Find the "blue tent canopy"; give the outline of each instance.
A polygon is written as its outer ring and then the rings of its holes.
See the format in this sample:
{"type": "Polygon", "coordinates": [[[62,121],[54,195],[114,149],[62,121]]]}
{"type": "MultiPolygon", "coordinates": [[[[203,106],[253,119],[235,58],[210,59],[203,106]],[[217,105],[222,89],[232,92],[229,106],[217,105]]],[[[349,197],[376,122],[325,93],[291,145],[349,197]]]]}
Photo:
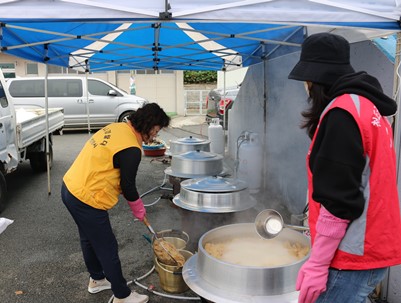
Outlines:
{"type": "Polygon", "coordinates": [[[373,42],[387,57],[390,61],[394,63],[395,62],[396,52],[396,47],[397,39],[396,35],[392,35],[388,36],[374,39],[373,42]]]}
{"type": "Polygon", "coordinates": [[[260,62],[264,59],[274,57],[280,54],[299,50],[299,46],[303,39],[304,34],[302,26],[287,26],[271,24],[237,23],[224,23],[219,26],[219,32],[215,31],[215,23],[120,23],[48,22],[35,22],[31,24],[14,22],[3,24],[3,30],[2,51],[18,57],[41,62],[68,67],[85,69],[88,59],[90,71],[99,71],[129,69],[153,69],[218,70],[225,68],[251,65],[260,62]]]}

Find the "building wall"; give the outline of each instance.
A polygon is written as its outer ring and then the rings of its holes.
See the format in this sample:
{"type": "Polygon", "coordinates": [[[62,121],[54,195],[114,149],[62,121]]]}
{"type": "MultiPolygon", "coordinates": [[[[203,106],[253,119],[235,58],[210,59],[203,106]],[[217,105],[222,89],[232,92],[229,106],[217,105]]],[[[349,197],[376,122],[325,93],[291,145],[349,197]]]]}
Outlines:
{"type": "Polygon", "coordinates": [[[229,71],[224,72],[222,71],[218,71],[217,74],[217,88],[224,89],[224,87],[228,88],[237,87],[242,83],[247,72],[248,68],[244,67],[245,68],[241,68],[229,71]]]}
{"type": "Polygon", "coordinates": [[[176,71],[173,73],[146,75],[136,74],[135,77],[137,94],[145,97],[151,101],[156,102],[168,112],[183,115],[185,110],[184,103],[184,96],[183,73],[182,71],[176,71]]]}
{"type": "MultiPolygon", "coordinates": [[[[167,113],[182,115],[185,113],[184,92],[183,75],[183,71],[175,71],[171,73],[151,74],[140,74],[134,75],[136,86],[136,94],[149,100],[149,101],[158,103],[167,113]]],[[[27,75],[27,64],[33,62],[4,54],[0,54],[0,63],[15,63],[15,72],[17,77],[36,76],[45,76],[46,72],[46,66],[43,64],[38,64],[38,75],[27,75]]],[[[129,93],[130,91],[130,72],[122,72],[108,71],[110,72],[98,73],[94,73],[89,76],[99,78],[113,84],[129,93]]],[[[73,71],[65,71],[64,73],[72,72],[77,73],[73,71]]]]}

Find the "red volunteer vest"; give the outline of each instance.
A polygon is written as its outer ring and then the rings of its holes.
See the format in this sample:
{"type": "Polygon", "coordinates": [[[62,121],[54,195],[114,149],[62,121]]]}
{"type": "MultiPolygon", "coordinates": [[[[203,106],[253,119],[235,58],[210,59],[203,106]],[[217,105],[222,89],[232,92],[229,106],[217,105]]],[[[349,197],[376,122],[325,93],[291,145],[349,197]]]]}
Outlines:
{"type": "MultiPolygon", "coordinates": [[[[365,199],[365,205],[363,213],[359,218],[351,222],[343,239],[331,263],[331,267],[346,270],[360,270],[386,267],[401,264],[401,227],[400,212],[396,178],[396,158],[393,143],[393,136],[391,126],[387,119],[381,116],[378,110],[371,101],[361,96],[345,94],[335,99],[329,104],[321,115],[319,125],[327,112],[334,108],[341,108],[349,112],[355,120],[362,135],[362,140],[366,162],[365,168],[362,177],[361,191],[363,191],[365,199]]],[[[313,175],[309,168],[309,159],[319,127],[312,140],[307,157],[309,213],[309,221],[312,243],[316,234],[316,224],[321,204],[312,200],[313,186],[313,175]]]]}

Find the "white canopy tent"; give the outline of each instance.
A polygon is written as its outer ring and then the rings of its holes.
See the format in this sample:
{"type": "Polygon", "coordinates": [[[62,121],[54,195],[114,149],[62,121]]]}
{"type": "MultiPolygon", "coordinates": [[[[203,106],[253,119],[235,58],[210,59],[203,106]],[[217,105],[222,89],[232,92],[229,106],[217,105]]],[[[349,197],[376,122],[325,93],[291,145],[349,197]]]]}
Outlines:
{"type": "Polygon", "coordinates": [[[253,22],[264,23],[268,22],[315,23],[330,23],[387,22],[393,20],[398,21],[400,12],[399,1],[390,0],[372,1],[339,0],[335,1],[325,0],[239,0],[235,1],[221,0],[206,0],[195,3],[185,0],[137,1],[116,0],[112,2],[105,0],[63,0],[53,1],[47,0],[43,1],[1,0],[0,4],[3,12],[1,17],[10,20],[57,20],[117,20],[178,20],[199,20],[211,22],[253,22]]]}
{"type": "MultiPolygon", "coordinates": [[[[0,0],[0,51],[6,53],[38,62],[63,66],[86,71],[100,71],[130,69],[213,70],[226,70],[237,67],[254,65],[279,56],[298,51],[305,36],[315,32],[329,31],[343,36],[353,43],[400,32],[401,0],[395,0],[236,0],[207,0],[199,1],[177,0],[134,1],[116,0],[0,0]]],[[[394,82],[394,96],[399,104],[399,51],[396,51],[394,82]]],[[[395,127],[396,148],[400,159],[399,114],[397,113],[395,127]]]]}
{"type": "Polygon", "coordinates": [[[309,33],[317,31],[333,31],[344,36],[351,42],[355,42],[385,35],[400,30],[399,24],[400,12],[399,1],[390,0],[368,1],[343,0],[339,1],[315,0],[208,0],[197,2],[195,6],[192,1],[180,0],[136,1],[76,0],[0,0],[1,44],[1,51],[32,60],[51,64],[74,67],[84,70],[89,66],[91,71],[152,68],[157,69],[165,69],[222,70],[231,67],[248,66],[287,52],[297,51],[303,38],[302,30],[309,33]],[[297,35],[301,29],[301,36],[297,35]]]}

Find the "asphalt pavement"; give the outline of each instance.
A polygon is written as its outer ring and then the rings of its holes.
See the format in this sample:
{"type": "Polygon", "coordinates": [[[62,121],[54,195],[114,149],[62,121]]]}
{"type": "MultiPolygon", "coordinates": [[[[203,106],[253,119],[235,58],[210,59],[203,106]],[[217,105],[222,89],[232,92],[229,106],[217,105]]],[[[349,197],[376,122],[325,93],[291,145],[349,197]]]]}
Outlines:
{"type": "MultiPolygon", "coordinates": [[[[96,294],[88,294],[87,287],[89,277],[83,262],[76,225],[67,211],[60,198],[60,189],[63,176],[90,135],[86,131],[76,132],[65,131],[63,135],[54,136],[54,154],[53,167],[50,173],[50,188],[47,173],[35,174],[31,170],[28,162],[21,164],[18,170],[7,176],[8,190],[8,198],[5,209],[0,216],[15,221],[0,236],[0,303],[87,303],[110,302],[113,293],[109,290],[96,294]]],[[[150,233],[142,222],[132,220],[132,215],[124,200],[120,199],[119,203],[109,211],[111,223],[119,244],[119,252],[124,274],[132,289],[150,295],[150,302],[200,302],[199,297],[190,290],[180,294],[169,294],[161,289],[158,274],[153,270],[153,251],[148,240],[150,233]],[[179,296],[173,298],[167,296],[179,296]]],[[[147,207],[147,216],[155,231],[170,229],[183,230],[188,221],[185,210],[179,208],[171,202],[172,191],[164,170],[170,166],[171,159],[167,157],[143,157],[138,174],[137,183],[140,194],[151,192],[142,197],[147,207]]],[[[207,126],[202,116],[196,117],[175,117],[170,128],[161,131],[160,136],[166,142],[191,135],[201,138],[207,138],[207,126]]],[[[203,226],[202,233],[207,227],[203,226]]],[[[196,235],[193,242],[198,240],[196,235]]]]}

